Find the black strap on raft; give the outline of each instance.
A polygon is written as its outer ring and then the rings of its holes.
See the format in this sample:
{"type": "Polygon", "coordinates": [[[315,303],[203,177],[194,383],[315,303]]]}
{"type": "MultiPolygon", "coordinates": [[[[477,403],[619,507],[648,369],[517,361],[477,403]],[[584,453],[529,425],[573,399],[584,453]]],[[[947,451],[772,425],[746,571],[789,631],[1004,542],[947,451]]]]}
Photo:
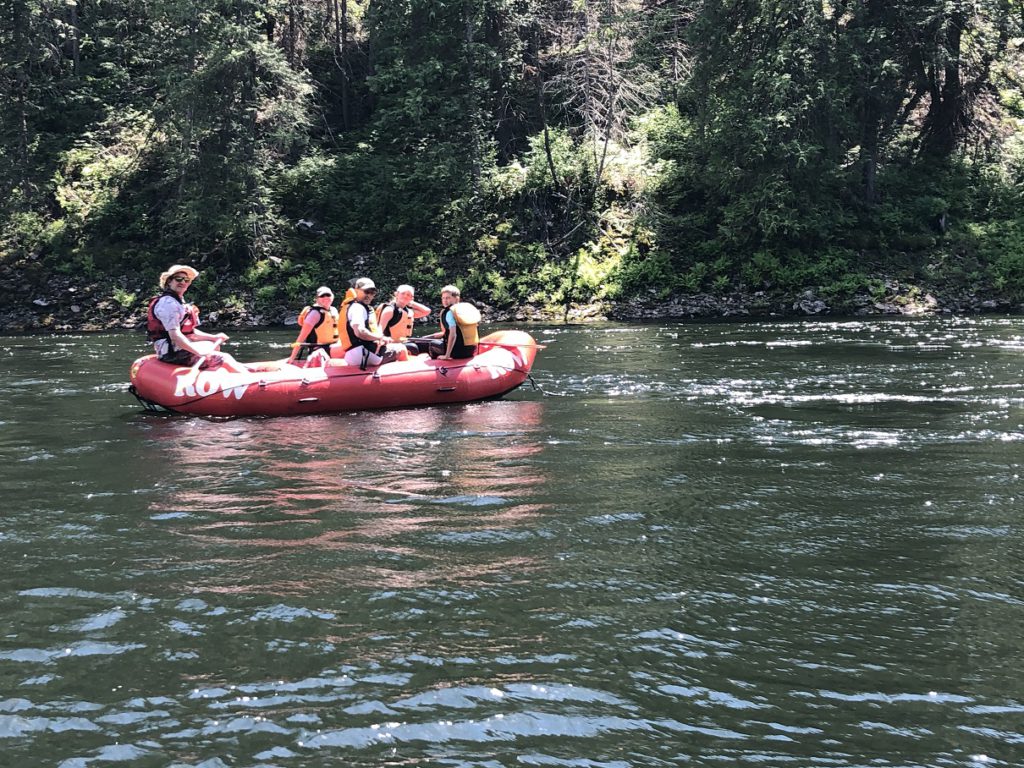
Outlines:
{"type": "MultiPolygon", "coordinates": [[[[526,377],[530,382],[535,391],[539,391],[542,395],[550,397],[555,396],[566,396],[567,393],[550,392],[543,389],[534,379],[531,373],[527,373],[526,377]]],[[[517,370],[515,369],[507,369],[510,370],[517,370]]]]}
{"type": "Polygon", "coordinates": [[[129,385],[128,390],[139,402],[146,411],[161,413],[171,413],[171,410],[145,398],[140,395],[134,385],[129,385]]]}

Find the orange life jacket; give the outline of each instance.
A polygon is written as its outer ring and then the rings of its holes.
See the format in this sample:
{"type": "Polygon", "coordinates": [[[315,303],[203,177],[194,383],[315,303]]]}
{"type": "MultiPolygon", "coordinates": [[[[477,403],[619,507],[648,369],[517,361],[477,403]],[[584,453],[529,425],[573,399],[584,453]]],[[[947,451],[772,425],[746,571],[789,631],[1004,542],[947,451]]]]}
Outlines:
{"type": "Polygon", "coordinates": [[[375,313],[378,326],[380,326],[383,310],[389,306],[393,308],[393,313],[386,326],[381,328],[384,335],[396,341],[403,338],[407,338],[413,335],[414,310],[408,306],[404,308],[398,307],[397,301],[377,306],[375,313]]]}
{"type": "MultiPolygon", "coordinates": [[[[343,350],[347,351],[357,346],[362,346],[375,353],[379,345],[376,341],[370,341],[362,339],[356,336],[348,319],[348,312],[351,304],[356,303],[356,293],[354,288],[349,288],[346,293],[339,308],[338,330],[339,334],[339,342],[343,350]]],[[[367,311],[367,328],[374,333],[379,333],[375,313],[369,306],[364,304],[367,311]]]]}
{"type": "Polygon", "coordinates": [[[356,298],[356,293],[354,288],[348,288],[338,309],[339,315],[338,325],[339,343],[343,351],[346,351],[355,345],[349,334],[349,327],[347,319],[348,308],[356,298]]]}
{"type": "Polygon", "coordinates": [[[475,347],[478,343],[478,324],[481,319],[479,309],[467,302],[459,302],[441,310],[440,323],[444,335],[442,343],[447,344],[449,334],[454,330],[456,334],[456,340],[453,349],[453,355],[460,354],[465,347],[475,347]],[[449,328],[445,322],[445,317],[450,310],[455,320],[454,328],[449,328]]]}
{"type": "Polygon", "coordinates": [[[311,311],[315,310],[320,314],[320,318],[314,327],[306,337],[302,339],[302,343],[311,344],[329,345],[337,342],[339,337],[338,328],[338,311],[332,306],[325,310],[317,304],[316,306],[306,306],[299,315],[298,320],[301,327],[311,311]]]}

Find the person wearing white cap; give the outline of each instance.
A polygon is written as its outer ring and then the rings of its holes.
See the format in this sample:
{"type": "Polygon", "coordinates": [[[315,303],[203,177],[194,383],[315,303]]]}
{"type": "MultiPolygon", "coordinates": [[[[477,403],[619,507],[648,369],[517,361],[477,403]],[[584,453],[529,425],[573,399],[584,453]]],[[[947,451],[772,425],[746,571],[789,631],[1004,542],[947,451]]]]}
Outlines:
{"type": "Polygon", "coordinates": [[[413,335],[414,320],[429,316],[431,312],[430,308],[414,300],[414,288],[407,284],[402,284],[395,289],[393,301],[378,307],[377,318],[378,324],[383,334],[394,341],[403,343],[412,355],[419,354],[417,343],[405,341],[413,335]]]}
{"type": "Polygon", "coordinates": [[[177,264],[162,273],[158,280],[163,293],[151,299],[147,313],[147,336],[160,360],[175,365],[193,365],[199,363],[201,368],[215,368],[224,365],[228,370],[241,371],[246,370],[229,355],[218,351],[219,346],[229,338],[225,333],[210,334],[199,329],[199,313],[196,305],[184,303],[183,295],[198,275],[198,271],[191,266],[177,264]]]}
{"type": "Polygon", "coordinates": [[[332,290],[326,286],[321,286],[316,291],[315,304],[304,308],[298,318],[300,329],[288,361],[293,362],[313,357],[330,358],[330,346],[338,341],[338,310],[332,306],[334,297],[332,290]]]}
{"type": "Polygon", "coordinates": [[[350,345],[345,351],[345,361],[350,365],[358,366],[362,370],[369,366],[374,366],[395,359],[406,352],[403,344],[388,344],[388,339],[378,328],[375,315],[370,305],[378,291],[371,278],[361,277],[353,282],[352,287],[356,296],[348,305],[345,314],[345,335],[350,345]]]}

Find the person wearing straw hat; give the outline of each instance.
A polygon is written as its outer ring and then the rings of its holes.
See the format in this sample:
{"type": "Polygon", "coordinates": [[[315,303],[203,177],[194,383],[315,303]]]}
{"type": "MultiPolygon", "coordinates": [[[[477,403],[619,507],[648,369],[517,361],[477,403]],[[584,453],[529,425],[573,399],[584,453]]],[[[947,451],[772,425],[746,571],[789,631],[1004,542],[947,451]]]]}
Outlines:
{"type": "Polygon", "coordinates": [[[188,265],[176,264],[160,274],[159,283],[162,292],[150,301],[147,314],[147,336],[160,360],[171,364],[192,366],[198,363],[200,368],[216,368],[224,365],[228,370],[241,371],[246,370],[229,355],[218,350],[219,346],[229,338],[225,333],[211,334],[199,329],[199,314],[197,306],[184,302],[184,294],[199,274],[198,270],[188,265]]]}

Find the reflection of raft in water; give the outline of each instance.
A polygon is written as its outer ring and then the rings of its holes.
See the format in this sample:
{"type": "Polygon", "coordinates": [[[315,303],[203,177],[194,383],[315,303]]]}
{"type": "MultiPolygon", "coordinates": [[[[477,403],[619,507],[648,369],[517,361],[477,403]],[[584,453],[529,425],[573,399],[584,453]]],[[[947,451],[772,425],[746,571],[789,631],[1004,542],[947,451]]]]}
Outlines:
{"type": "Polygon", "coordinates": [[[465,360],[433,360],[423,354],[362,371],[335,358],[326,367],[304,367],[280,361],[246,364],[251,371],[239,374],[222,369],[200,370],[160,363],[153,354],[137,359],[131,367],[131,392],[150,410],[212,416],[291,415],[466,402],[497,398],[517,388],[528,378],[538,347],[530,335],[521,331],[500,331],[481,338],[476,356],[465,360]]]}

